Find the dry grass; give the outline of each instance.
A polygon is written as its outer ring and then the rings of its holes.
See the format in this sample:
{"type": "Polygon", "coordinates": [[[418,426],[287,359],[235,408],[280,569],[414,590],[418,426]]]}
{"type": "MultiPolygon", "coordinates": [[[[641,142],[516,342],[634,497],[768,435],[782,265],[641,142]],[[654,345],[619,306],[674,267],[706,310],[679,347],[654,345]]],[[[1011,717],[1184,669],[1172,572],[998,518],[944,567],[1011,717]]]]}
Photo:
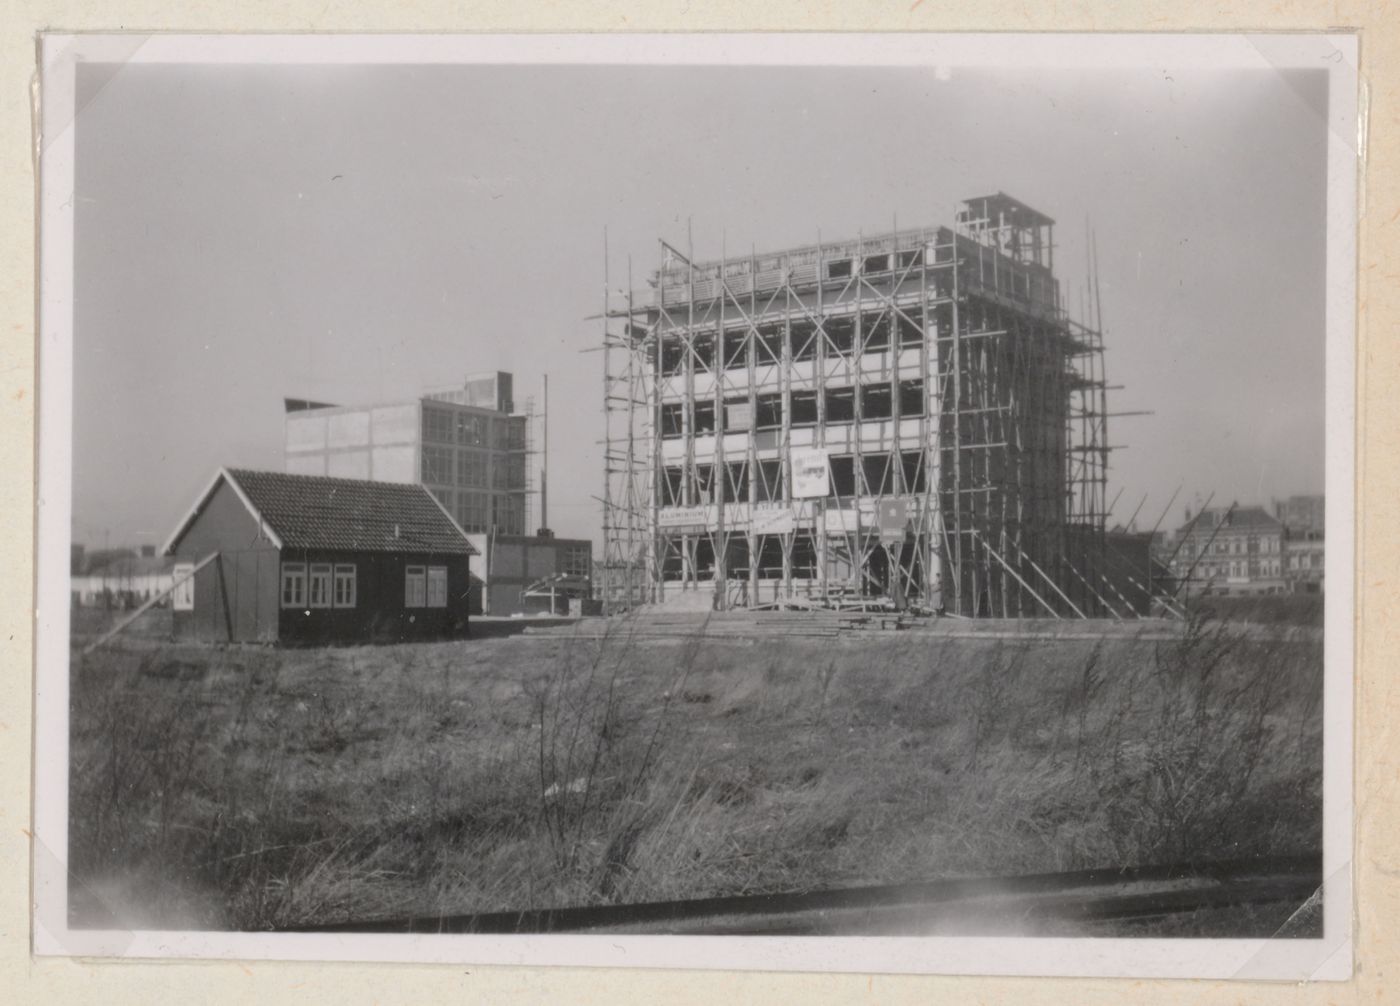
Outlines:
{"type": "Polygon", "coordinates": [[[1321,644],[1310,640],[1244,641],[1224,626],[1197,624],[1181,641],[948,639],[912,633],[859,641],[634,643],[619,635],[599,642],[527,637],[465,643],[322,650],[202,649],[124,642],[73,663],[70,859],[76,923],[254,928],[392,916],[639,901],[973,875],[1002,875],[1193,858],[1304,852],[1319,848],[1321,817],[1321,644]]]}

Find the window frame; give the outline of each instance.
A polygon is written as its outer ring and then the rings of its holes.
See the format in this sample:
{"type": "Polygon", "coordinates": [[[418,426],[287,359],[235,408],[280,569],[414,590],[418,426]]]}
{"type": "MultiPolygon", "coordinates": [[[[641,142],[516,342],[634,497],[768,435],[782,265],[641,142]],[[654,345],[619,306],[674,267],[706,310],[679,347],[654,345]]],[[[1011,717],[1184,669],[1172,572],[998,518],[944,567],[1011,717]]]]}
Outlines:
{"type": "Polygon", "coordinates": [[[591,547],[586,544],[569,544],[564,547],[561,559],[562,571],[567,575],[586,577],[591,576],[591,547]]]}
{"type": "Polygon", "coordinates": [[[307,567],[306,584],[306,608],[311,609],[332,608],[333,571],[335,566],[331,563],[308,563],[307,567]]]}
{"type": "Polygon", "coordinates": [[[193,563],[179,563],[172,568],[172,579],[171,606],[173,611],[194,611],[194,598],[195,584],[193,563]]]}
{"type": "Polygon", "coordinates": [[[332,585],[332,606],[339,609],[351,609],[357,607],[357,564],[335,564],[333,568],[332,585]],[[348,584],[348,590],[342,591],[343,584],[348,584]]]}
{"type": "Polygon", "coordinates": [[[423,607],[431,609],[444,609],[448,607],[448,579],[446,566],[427,566],[425,584],[425,603],[423,607]]]}
{"type": "Polygon", "coordinates": [[[279,600],[281,609],[305,610],[306,606],[307,592],[307,564],[303,562],[282,562],[280,566],[280,581],[279,600]],[[294,586],[294,597],[288,598],[288,585],[294,586]]]}
{"type": "Polygon", "coordinates": [[[409,609],[426,608],[427,587],[426,582],[426,566],[418,564],[404,566],[404,591],[404,608],[409,609]]]}

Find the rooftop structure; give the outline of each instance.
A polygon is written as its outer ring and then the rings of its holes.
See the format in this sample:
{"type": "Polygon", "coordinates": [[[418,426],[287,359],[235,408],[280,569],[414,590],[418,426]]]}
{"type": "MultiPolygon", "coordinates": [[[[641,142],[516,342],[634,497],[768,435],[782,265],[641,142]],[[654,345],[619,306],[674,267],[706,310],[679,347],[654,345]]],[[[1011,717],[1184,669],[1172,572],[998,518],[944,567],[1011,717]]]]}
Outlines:
{"type": "Polygon", "coordinates": [[[1274,507],[1278,520],[1284,525],[1289,536],[1295,538],[1322,538],[1325,534],[1325,496],[1320,495],[1293,495],[1282,501],[1275,501],[1274,507]]]}
{"type": "Polygon", "coordinates": [[[607,300],[604,315],[606,437],[603,576],[601,595],[666,603],[680,592],[712,592],[717,608],[796,602],[841,606],[876,599],[968,615],[1083,616],[1113,612],[1104,534],[1108,442],[1102,339],[1097,327],[1069,319],[1053,268],[1055,221],[1003,193],[965,201],[954,223],[705,263],[662,242],[660,263],[645,289],[607,300]]]}

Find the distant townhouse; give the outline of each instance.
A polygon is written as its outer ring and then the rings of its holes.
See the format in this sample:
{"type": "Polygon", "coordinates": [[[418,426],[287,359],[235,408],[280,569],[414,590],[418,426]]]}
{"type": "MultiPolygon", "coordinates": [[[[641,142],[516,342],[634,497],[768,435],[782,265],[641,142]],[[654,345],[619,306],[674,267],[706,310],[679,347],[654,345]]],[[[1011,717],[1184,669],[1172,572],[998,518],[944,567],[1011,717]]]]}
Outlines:
{"type": "Polygon", "coordinates": [[[85,606],[101,606],[109,608],[132,608],[167,591],[172,583],[173,559],[156,555],[154,545],[130,549],[98,550],[88,553],[79,546],[74,550],[70,581],[70,589],[74,603],[85,606]]]}
{"type": "Polygon", "coordinates": [[[1285,578],[1284,525],[1261,506],[1209,507],[1188,520],[1175,535],[1178,544],[1171,565],[1173,575],[1184,582],[1188,592],[1208,591],[1218,594],[1280,593],[1289,589],[1285,578]]]}
{"type": "Polygon", "coordinates": [[[1296,593],[1320,593],[1324,590],[1325,546],[1325,497],[1321,495],[1296,495],[1275,503],[1275,511],[1285,530],[1285,554],[1284,575],[1290,590],[1296,593]]]}

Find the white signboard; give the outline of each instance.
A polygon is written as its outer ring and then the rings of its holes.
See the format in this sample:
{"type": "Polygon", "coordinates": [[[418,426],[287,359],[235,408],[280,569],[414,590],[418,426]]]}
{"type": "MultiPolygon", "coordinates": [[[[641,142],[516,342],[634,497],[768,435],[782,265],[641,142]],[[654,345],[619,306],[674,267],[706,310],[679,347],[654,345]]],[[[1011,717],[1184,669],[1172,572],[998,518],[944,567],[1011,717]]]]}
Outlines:
{"type": "Polygon", "coordinates": [[[660,529],[672,529],[698,527],[703,528],[715,520],[715,508],[711,506],[693,506],[689,507],[669,507],[660,509],[657,514],[657,524],[660,529]]]}
{"type": "Polygon", "coordinates": [[[823,498],[829,494],[830,482],[829,460],[826,450],[821,448],[811,448],[799,450],[794,449],[791,456],[792,462],[793,498],[823,498]]]}
{"type": "Polygon", "coordinates": [[[726,405],[725,431],[747,432],[752,424],[752,409],[747,402],[726,405]]]}
{"type": "Polygon", "coordinates": [[[758,506],[751,511],[750,528],[752,534],[779,534],[793,532],[796,527],[796,515],[791,508],[783,506],[772,507],[758,506]]]}

